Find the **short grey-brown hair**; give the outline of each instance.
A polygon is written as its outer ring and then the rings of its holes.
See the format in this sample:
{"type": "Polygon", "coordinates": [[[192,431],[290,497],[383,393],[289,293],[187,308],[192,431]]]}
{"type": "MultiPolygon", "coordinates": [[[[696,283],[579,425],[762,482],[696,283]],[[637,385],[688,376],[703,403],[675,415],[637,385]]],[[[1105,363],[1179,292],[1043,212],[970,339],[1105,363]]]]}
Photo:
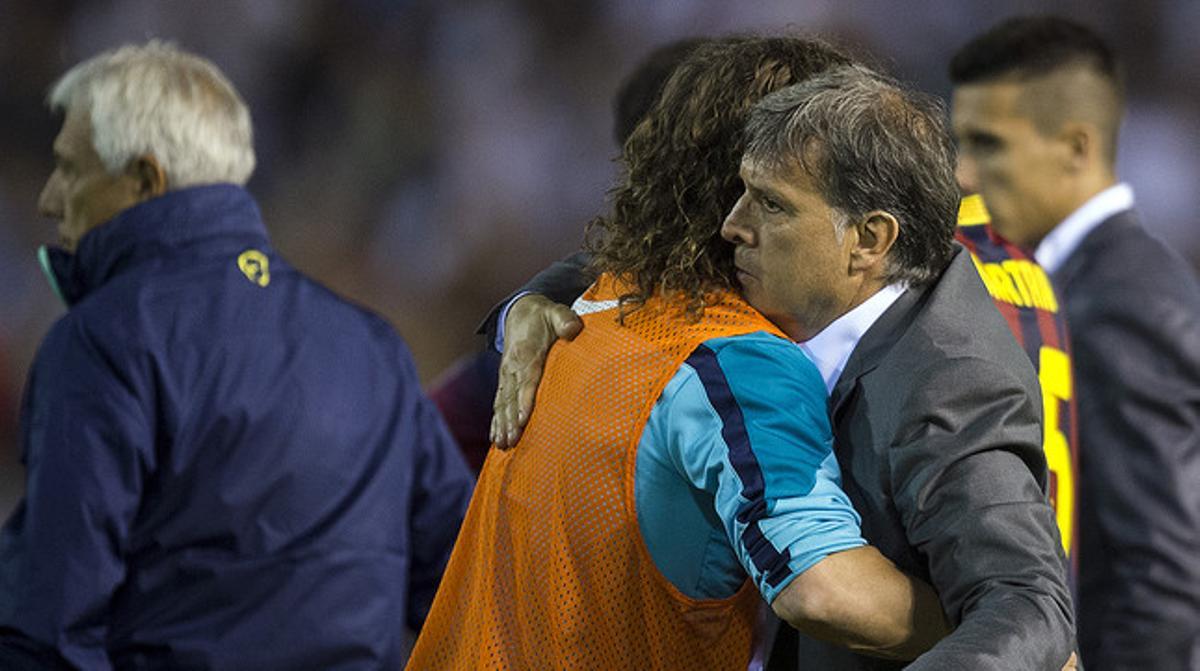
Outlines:
{"type": "Polygon", "coordinates": [[[769,169],[785,171],[798,166],[814,179],[823,197],[839,214],[845,224],[876,210],[888,212],[899,222],[899,236],[888,257],[887,281],[920,285],[933,281],[949,262],[954,250],[953,239],[960,195],[954,175],[955,153],[940,101],[907,89],[890,79],[861,66],[851,65],[832,69],[766,96],[753,108],[747,127],[746,159],[769,169]]]}
{"type": "Polygon", "coordinates": [[[153,155],[165,171],[170,189],[210,183],[229,182],[242,185],[249,179],[255,165],[250,114],[241,97],[217,67],[207,60],[154,39],[143,45],[127,45],[98,55],[73,67],[52,86],[47,102],[53,110],[88,114],[92,128],[94,148],[110,173],[118,172],[139,155],[153,155]]]}

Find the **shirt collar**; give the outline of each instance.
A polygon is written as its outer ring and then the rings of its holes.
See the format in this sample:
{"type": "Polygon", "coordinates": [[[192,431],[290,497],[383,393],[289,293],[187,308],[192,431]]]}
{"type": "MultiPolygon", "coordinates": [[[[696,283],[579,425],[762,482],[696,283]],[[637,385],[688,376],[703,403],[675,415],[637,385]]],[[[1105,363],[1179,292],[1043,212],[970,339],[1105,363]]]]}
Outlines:
{"type": "Polygon", "coordinates": [[[861,304],[835,320],[815,336],[799,345],[802,350],[817,367],[825,383],[827,391],[832,391],[850,356],[862,336],[875,322],[905,291],[903,284],[891,284],[880,290],[861,304]]]}
{"type": "Polygon", "coordinates": [[[1053,229],[1038,245],[1034,254],[1036,260],[1047,273],[1053,274],[1061,267],[1088,234],[1097,226],[1115,214],[1131,209],[1134,205],[1134,196],[1132,188],[1126,183],[1120,183],[1100,192],[1088,200],[1053,229]]]}

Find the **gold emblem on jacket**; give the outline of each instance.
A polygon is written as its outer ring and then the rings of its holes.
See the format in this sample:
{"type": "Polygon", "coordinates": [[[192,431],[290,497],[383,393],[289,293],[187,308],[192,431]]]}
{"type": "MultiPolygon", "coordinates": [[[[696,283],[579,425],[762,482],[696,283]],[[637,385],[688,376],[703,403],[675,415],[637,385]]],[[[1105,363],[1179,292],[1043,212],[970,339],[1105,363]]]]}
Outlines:
{"type": "Polygon", "coordinates": [[[240,254],[237,260],[238,267],[248,280],[262,287],[266,287],[270,282],[269,261],[266,255],[255,249],[248,249],[240,254]]]}

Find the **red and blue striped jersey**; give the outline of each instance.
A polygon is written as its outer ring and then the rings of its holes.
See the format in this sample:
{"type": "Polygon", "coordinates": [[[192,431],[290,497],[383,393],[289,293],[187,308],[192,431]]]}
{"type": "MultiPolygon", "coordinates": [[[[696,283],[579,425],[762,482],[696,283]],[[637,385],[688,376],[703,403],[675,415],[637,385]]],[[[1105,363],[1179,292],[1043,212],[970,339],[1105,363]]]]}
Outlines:
{"type": "Polygon", "coordinates": [[[957,238],[968,250],[990,294],[1018,342],[1029,356],[1038,372],[1043,398],[1045,427],[1044,448],[1050,474],[1050,499],[1055,508],[1064,547],[1074,567],[1073,548],[1076,492],[1077,455],[1076,408],[1067,325],[1054,289],[1046,273],[1026,252],[997,234],[990,225],[990,217],[981,198],[975,195],[963,198],[959,213],[957,238]]]}

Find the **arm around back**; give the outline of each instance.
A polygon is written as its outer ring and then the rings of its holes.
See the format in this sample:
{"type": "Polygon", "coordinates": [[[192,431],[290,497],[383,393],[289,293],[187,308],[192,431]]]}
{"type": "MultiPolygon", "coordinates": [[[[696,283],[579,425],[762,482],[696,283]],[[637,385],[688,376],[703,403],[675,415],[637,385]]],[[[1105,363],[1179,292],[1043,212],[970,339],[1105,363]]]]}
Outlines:
{"type": "Polygon", "coordinates": [[[486,335],[489,346],[496,342],[501,325],[499,321],[504,311],[515,299],[527,294],[535,294],[543,296],[555,303],[569,305],[586,290],[595,278],[586,268],[591,258],[584,252],[577,252],[552,264],[537,274],[524,285],[495,305],[477,329],[478,333],[486,335]]]}
{"type": "Polygon", "coordinates": [[[896,659],[912,659],[927,650],[949,632],[937,595],[929,585],[900,571],[873,547],[865,546],[829,555],[796,577],[770,604],[776,615],[805,634],[866,654],[896,659]]]}
{"type": "Polygon", "coordinates": [[[582,328],[582,321],[570,308],[537,294],[529,294],[517,299],[508,311],[506,322],[507,345],[502,355],[499,368],[499,378],[490,433],[491,440],[503,449],[515,445],[532,411],[533,402],[549,350],[558,339],[573,339],[582,328]]]}
{"type": "Polygon", "coordinates": [[[515,445],[532,410],[533,401],[549,349],[559,337],[572,339],[582,325],[568,306],[585,291],[594,279],[587,269],[590,258],[585,252],[577,252],[543,270],[518,290],[494,306],[477,331],[486,334],[489,347],[494,346],[503,349],[489,438],[503,449],[515,445]]]}
{"type": "Polygon", "coordinates": [[[866,653],[897,659],[911,659],[934,644],[948,630],[936,595],[927,585],[900,572],[874,548],[864,547],[859,518],[840,484],[840,468],[833,453],[826,388],[818,370],[792,342],[763,333],[710,340],[688,357],[684,369],[697,383],[680,389],[668,401],[669,453],[691,485],[712,495],[716,514],[741,565],[779,616],[807,634],[866,653]],[[687,398],[701,396],[708,402],[687,402],[687,398]]]}

